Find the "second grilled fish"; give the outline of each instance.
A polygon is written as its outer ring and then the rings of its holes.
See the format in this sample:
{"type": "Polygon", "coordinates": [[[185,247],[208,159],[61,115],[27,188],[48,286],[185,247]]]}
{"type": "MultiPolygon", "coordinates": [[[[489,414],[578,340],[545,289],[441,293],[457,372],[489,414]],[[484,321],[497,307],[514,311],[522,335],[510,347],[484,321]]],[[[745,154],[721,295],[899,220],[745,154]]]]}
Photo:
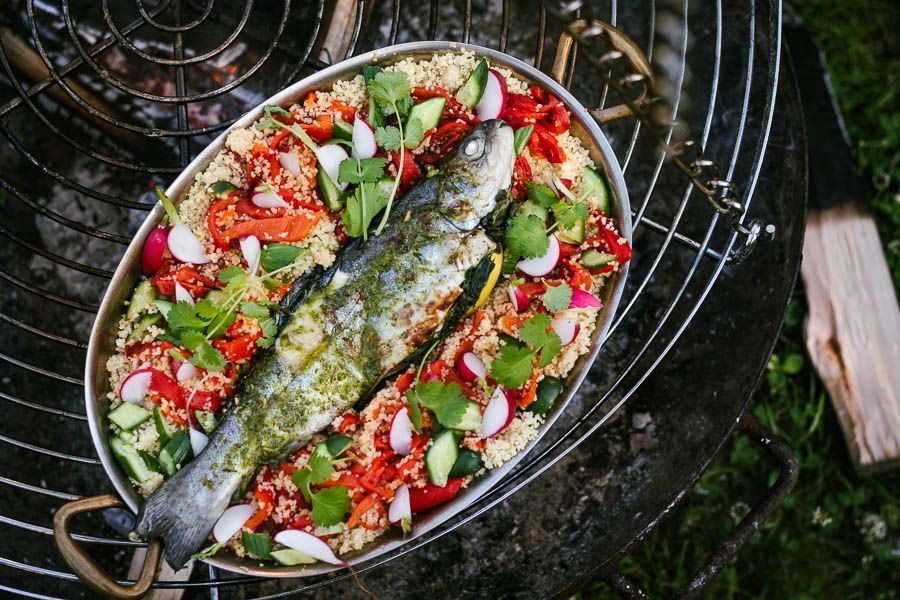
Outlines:
{"type": "Polygon", "coordinates": [[[467,276],[479,270],[496,246],[484,229],[502,224],[503,203],[498,201],[510,185],[514,158],[513,129],[499,121],[487,121],[475,126],[443,164],[439,173],[417,184],[395,205],[390,223],[380,235],[348,244],[328,272],[306,276],[296,284],[283,302],[285,323],[272,350],[257,359],[241,383],[233,405],[199,457],[169,479],[147,499],[138,516],[137,533],[144,538],[163,537],[168,563],[180,568],[203,543],[243,480],[263,465],[281,460],[331,423],[336,416],[367,396],[385,376],[404,363],[448,322],[465,311],[467,276]]]}

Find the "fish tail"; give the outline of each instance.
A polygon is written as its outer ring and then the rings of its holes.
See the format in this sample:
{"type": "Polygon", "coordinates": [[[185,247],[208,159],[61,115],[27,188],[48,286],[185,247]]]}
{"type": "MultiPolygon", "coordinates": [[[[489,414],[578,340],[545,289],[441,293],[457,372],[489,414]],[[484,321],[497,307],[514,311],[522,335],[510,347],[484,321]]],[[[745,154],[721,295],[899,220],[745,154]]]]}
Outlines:
{"type": "Polygon", "coordinates": [[[166,560],[174,569],[180,569],[203,545],[218,519],[226,508],[234,492],[240,485],[242,478],[239,473],[229,474],[219,471],[220,477],[213,483],[207,477],[208,469],[197,468],[207,453],[203,454],[198,460],[179,471],[148,497],[137,516],[136,533],[144,539],[163,538],[166,560]]]}

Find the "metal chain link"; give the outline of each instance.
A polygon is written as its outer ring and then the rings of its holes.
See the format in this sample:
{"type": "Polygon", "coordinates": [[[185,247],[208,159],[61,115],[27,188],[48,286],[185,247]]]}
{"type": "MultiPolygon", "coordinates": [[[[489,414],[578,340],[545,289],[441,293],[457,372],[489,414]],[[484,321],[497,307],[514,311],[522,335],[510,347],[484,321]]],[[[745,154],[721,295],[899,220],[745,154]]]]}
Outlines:
{"type": "Polygon", "coordinates": [[[734,263],[742,262],[752,251],[762,234],[771,239],[775,231],[774,225],[764,225],[758,218],[745,223],[741,221],[745,211],[738,187],[731,181],[724,177],[719,163],[705,155],[703,147],[695,139],[682,139],[672,142],[665,141],[672,134],[688,131],[685,122],[672,118],[672,109],[668,102],[655,92],[652,78],[635,70],[625,53],[616,48],[609,30],[594,23],[584,12],[584,3],[579,0],[540,0],[543,7],[552,15],[567,24],[565,29],[583,49],[579,54],[597,66],[602,80],[617,94],[632,113],[655,137],[673,165],[687,177],[693,187],[703,196],[714,211],[726,219],[733,231],[743,237],[743,241],[729,254],[727,261],[734,263]],[[584,28],[573,25],[586,19],[587,24],[584,28]],[[591,45],[600,46],[592,52],[591,45]]]}

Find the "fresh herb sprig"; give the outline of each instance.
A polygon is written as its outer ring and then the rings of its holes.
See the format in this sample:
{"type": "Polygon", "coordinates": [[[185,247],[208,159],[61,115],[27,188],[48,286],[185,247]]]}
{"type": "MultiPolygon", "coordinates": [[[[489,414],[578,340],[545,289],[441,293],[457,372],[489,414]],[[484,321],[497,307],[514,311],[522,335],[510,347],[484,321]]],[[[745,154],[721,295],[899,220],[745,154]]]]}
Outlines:
{"type": "Polygon", "coordinates": [[[518,335],[523,344],[516,341],[509,342],[501,347],[499,356],[491,362],[490,373],[499,384],[511,390],[520,387],[532,376],[534,359],[538,356],[538,364],[542,367],[548,366],[561,350],[561,341],[558,335],[552,330],[550,317],[544,313],[537,313],[519,329],[518,335]]]}
{"type": "Polygon", "coordinates": [[[347,452],[351,444],[350,438],[342,435],[335,435],[315,447],[305,468],[295,471],[291,479],[300,490],[306,500],[312,504],[312,518],[317,525],[327,527],[341,523],[350,508],[349,490],[345,486],[337,485],[313,493],[310,486],[322,483],[329,479],[334,472],[335,466],[349,459],[347,452]]]}

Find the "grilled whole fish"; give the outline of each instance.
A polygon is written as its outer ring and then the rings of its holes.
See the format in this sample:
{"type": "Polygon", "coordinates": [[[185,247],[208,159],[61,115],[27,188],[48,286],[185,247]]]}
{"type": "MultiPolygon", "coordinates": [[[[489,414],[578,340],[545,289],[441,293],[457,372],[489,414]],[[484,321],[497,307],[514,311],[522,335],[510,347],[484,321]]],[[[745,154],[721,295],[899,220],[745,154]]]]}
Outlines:
{"type": "Polygon", "coordinates": [[[474,273],[482,273],[496,245],[487,232],[503,221],[514,160],[513,129],[499,121],[486,121],[474,127],[442,164],[439,173],[420,182],[395,204],[389,224],[380,235],[356,240],[343,249],[331,269],[311,273],[297,280],[282,302],[282,327],[271,350],[256,359],[240,385],[231,408],[202,453],[168,480],[147,499],[138,516],[136,531],[143,538],[163,537],[168,562],[178,569],[199,549],[242,482],[265,464],[280,461],[330,424],[341,413],[367,397],[380,382],[448,328],[449,321],[464,314],[474,294],[466,291],[474,273]]]}

